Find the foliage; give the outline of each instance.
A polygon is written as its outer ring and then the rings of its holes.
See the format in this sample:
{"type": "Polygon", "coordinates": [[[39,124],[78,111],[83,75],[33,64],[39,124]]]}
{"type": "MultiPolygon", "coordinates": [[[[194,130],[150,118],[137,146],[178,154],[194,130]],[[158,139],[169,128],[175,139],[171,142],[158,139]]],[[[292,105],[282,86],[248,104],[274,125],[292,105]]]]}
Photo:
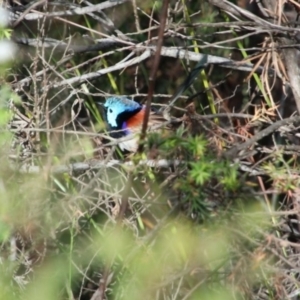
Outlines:
{"type": "Polygon", "coordinates": [[[133,154],[123,153],[115,146],[119,143],[108,134],[99,104],[106,96],[116,94],[125,95],[145,104],[154,78],[149,78],[155,62],[164,1],[120,1],[89,2],[40,2],[31,3],[11,1],[4,4],[10,12],[9,25],[0,21],[0,40],[18,45],[18,52],[9,51],[15,60],[7,61],[0,48],[1,64],[0,147],[0,299],[159,299],[296,299],[298,291],[298,204],[299,200],[298,117],[292,116],[297,109],[297,95],[288,58],[296,51],[293,14],[279,15],[286,10],[296,12],[295,2],[287,1],[282,11],[280,1],[273,1],[273,7],[262,0],[260,6],[269,17],[262,19],[253,7],[255,1],[248,1],[247,6],[254,14],[248,14],[232,1],[170,1],[152,102],[154,108],[174,117],[161,132],[147,132],[143,152],[133,154]],[[171,100],[202,56],[206,55],[209,63],[189,88],[173,104],[171,100]]]}

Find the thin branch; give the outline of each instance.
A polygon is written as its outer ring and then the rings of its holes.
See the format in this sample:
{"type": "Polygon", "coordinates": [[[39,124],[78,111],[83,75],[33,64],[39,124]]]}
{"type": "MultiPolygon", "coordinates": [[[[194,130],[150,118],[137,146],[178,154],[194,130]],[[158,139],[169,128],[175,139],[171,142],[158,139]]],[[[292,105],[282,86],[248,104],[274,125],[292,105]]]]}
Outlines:
{"type": "Polygon", "coordinates": [[[147,98],[145,115],[143,121],[142,127],[139,144],[138,152],[142,154],[144,147],[143,143],[146,137],[148,123],[151,107],[152,98],[154,93],[156,77],[160,61],[164,35],[165,26],[166,24],[169,1],[170,0],[164,0],[162,10],[159,33],[158,34],[158,41],[153,65],[152,66],[149,81],[148,97],[147,98]]]}
{"type": "MultiPolygon", "coordinates": [[[[27,13],[27,9],[21,16],[15,15],[17,14],[12,15],[12,14],[9,15],[10,19],[9,22],[13,24],[14,26],[18,24],[20,19],[21,20],[32,21],[40,19],[45,17],[50,18],[67,16],[82,15],[114,7],[121,4],[128,2],[130,0],[119,0],[115,1],[106,1],[92,6],[82,7],[84,8],[79,7],[75,8],[72,10],[61,11],[48,13],[37,12],[33,13],[27,13]]],[[[37,5],[33,5],[34,8],[37,5]]]]}
{"type": "Polygon", "coordinates": [[[109,48],[120,46],[128,45],[128,40],[123,42],[122,44],[122,40],[114,38],[115,37],[98,39],[95,44],[93,40],[89,41],[91,45],[84,45],[85,39],[82,37],[83,45],[73,44],[68,43],[58,40],[50,38],[38,39],[33,39],[22,37],[12,37],[12,41],[13,41],[17,44],[29,46],[34,47],[40,47],[52,49],[56,51],[66,52],[80,53],[91,52],[95,52],[109,48]]]}
{"type": "Polygon", "coordinates": [[[241,144],[239,144],[233,147],[224,153],[224,157],[231,159],[238,157],[239,152],[243,151],[252,146],[258,141],[272,133],[278,129],[282,126],[300,122],[300,116],[296,116],[294,117],[293,117],[281,120],[274,123],[268,127],[259,132],[251,138],[249,139],[245,142],[241,144]]]}
{"type": "MultiPolygon", "coordinates": [[[[254,68],[253,64],[240,62],[225,58],[216,56],[197,53],[191,51],[187,51],[178,47],[162,47],[161,52],[161,56],[172,57],[174,58],[185,59],[198,62],[206,56],[208,64],[218,65],[222,67],[240,71],[251,72],[254,68]]],[[[134,58],[128,61],[118,63],[113,66],[96,71],[57,82],[51,85],[51,87],[56,88],[65,85],[71,85],[77,83],[82,83],[92,79],[97,78],[108,73],[123,69],[134,65],[140,63],[145,60],[151,56],[151,51],[155,51],[157,50],[156,46],[145,47],[140,45],[136,47],[137,51],[141,50],[145,50],[142,55],[134,58]]],[[[262,73],[264,68],[258,67],[256,70],[257,73],[262,73]]],[[[268,70],[269,74],[274,74],[274,70],[268,70]]],[[[50,88],[48,86],[43,88],[50,88]]]]}
{"type": "Polygon", "coordinates": [[[237,6],[229,1],[225,0],[220,1],[218,0],[209,0],[210,3],[215,6],[225,11],[233,16],[237,18],[245,18],[254,22],[255,22],[256,26],[256,27],[260,27],[266,29],[274,29],[278,31],[283,33],[290,32],[299,32],[300,30],[300,29],[295,27],[293,28],[286,27],[271,23],[266,20],[259,17],[255,15],[249,11],[237,6]]]}
{"type": "MultiPolygon", "coordinates": [[[[53,167],[49,172],[54,175],[66,173],[71,175],[81,173],[88,171],[98,171],[102,169],[113,168],[118,167],[122,168],[126,167],[127,170],[131,168],[135,168],[138,166],[146,166],[151,168],[160,169],[167,169],[171,167],[177,167],[188,163],[187,161],[173,160],[159,159],[161,160],[140,160],[137,164],[132,161],[111,160],[106,162],[105,160],[97,160],[93,159],[93,160],[66,165],[62,165],[53,167]]],[[[12,170],[14,170],[20,173],[33,174],[39,174],[43,172],[43,168],[39,166],[24,166],[20,167],[16,165],[11,164],[10,166],[12,170]]],[[[246,173],[250,176],[267,175],[266,171],[255,168],[241,163],[238,165],[238,169],[246,173]]]]}

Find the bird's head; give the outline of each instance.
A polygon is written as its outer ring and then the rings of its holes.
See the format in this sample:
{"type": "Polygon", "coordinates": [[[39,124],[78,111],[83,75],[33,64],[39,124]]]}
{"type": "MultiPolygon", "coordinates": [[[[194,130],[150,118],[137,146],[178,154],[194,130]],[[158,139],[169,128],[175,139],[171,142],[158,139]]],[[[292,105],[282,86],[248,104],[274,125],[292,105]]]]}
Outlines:
{"type": "Polygon", "coordinates": [[[128,99],[125,97],[110,97],[108,98],[107,98],[104,104],[106,120],[109,126],[114,129],[124,129],[123,125],[126,121],[137,113],[142,109],[142,105],[132,100],[128,99]]]}

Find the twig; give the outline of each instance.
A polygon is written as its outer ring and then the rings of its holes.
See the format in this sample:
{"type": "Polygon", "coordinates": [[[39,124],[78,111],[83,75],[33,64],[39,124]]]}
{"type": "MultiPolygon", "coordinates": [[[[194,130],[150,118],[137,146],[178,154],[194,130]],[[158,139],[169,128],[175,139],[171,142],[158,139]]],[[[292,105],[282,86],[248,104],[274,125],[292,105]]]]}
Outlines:
{"type": "Polygon", "coordinates": [[[167,17],[168,8],[169,0],[164,0],[163,5],[160,24],[160,27],[158,35],[158,41],[156,49],[155,57],[154,58],[154,62],[152,66],[150,75],[149,80],[149,84],[148,95],[146,105],[146,109],[143,121],[142,127],[139,144],[138,153],[142,153],[144,148],[144,147],[143,143],[146,137],[148,123],[151,107],[151,103],[154,92],[157,71],[159,64],[161,56],[160,52],[161,53],[163,42],[164,33],[167,17]]]}
{"type": "Polygon", "coordinates": [[[128,41],[124,41],[124,44],[121,39],[111,38],[105,38],[99,39],[93,43],[89,45],[84,45],[84,37],[83,40],[83,44],[81,45],[67,43],[62,41],[51,38],[38,39],[34,39],[22,37],[12,37],[12,41],[18,44],[24,45],[32,47],[41,47],[53,49],[53,51],[59,51],[63,52],[64,51],[75,53],[95,52],[109,48],[120,46],[128,45],[128,41]]]}
{"type": "MultiPolygon", "coordinates": [[[[23,14],[21,16],[21,20],[24,19],[28,21],[32,21],[40,19],[45,17],[50,18],[67,16],[80,15],[88,14],[96,11],[100,11],[109,8],[114,7],[121,4],[130,1],[128,0],[119,0],[117,1],[107,1],[91,6],[83,7],[79,7],[72,10],[61,11],[49,13],[44,13],[40,12],[23,14]]],[[[10,18],[9,23],[16,22],[12,24],[15,25],[17,21],[19,24],[19,20],[20,16],[17,20],[13,17],[15,16],[10,15],[10,18]]],[[[32,9],[32,7],[38,6],[34,4],[30,9],[32,9]]],[[[39,1],[38,4],[40,4],[39,1]]]]}
{"type": "MultiPolygon", "coordinates": [[[[159,160],[141,160],[136,164],[131,161],[125,162],[118,160],[111,160],[107,162],[103,160],[93,160],[85,162],[80,162],[67,165],[62,165],[53,167],[50,171],[53,174],[60,174],[64,173],[73,174],[79,172],[84,172],[90,170],[99,170],[99,169],[115,167],[117,166],[136,167],[136,165],[143,165],[155,168],[168,168],[171,166],[177,166],[185,162],[178,160],[168,160],[163,159],[159,160]]],[[[15,165],[11,164],[11,168],[18,172],[22,173],[37,174],[43,171],[42,167],[38,166],[22,166],[22,167],[15,165]]]]}
{"type": "MultiPolygon", "coordinates": [[[[188,59],[192,61],[199,61],[205,57],[203,56],[207,56],[207,63],[234,70],[249,72],[253,71],[253,64],[248,63],[244,63],[221,57],[216,56],[197,53],[176,47],[162,47],[161,52],[161,56],[171,57],[175,58],[184,59],[188,59]]],[[[156,46],[143,46],[139,45],[134,49],[139,50],[145,50],[142,55],[127,61],[118,63],[113,66],[106,68],[93,72],[60,81],[50,85],[50,87],[56,88],[65,85],[71,85],[75,83],[82,83],[89,80],[93,79],[114,71],[121,70],[139,63],[145,60],[151,56],[151,51],[157,51],[156,46]]],[[[258,67],[256,70],[257,73],[262,73],[264,68],[258,67]]],[[[268,70],[270,75],[275,74],[273,69],[268,70]]],[[[43,89],[50,88],[48,86],[43,89]]]]}
{"type": "MultiPolygon", "coordinates": [[[[162,169],[173,167],[177,167],[188,163],[187,161],[175,160],[169,160],[163,159],[157,160],[153,160],[141,160],[136,163],[129,161],[125,162],[118,160],[111,160],[106,162],[105,160],[93,160],[85,162],[80,162],[68,165],[62,165],[53,167],[50,171],[53,175],[58,174],[69,173],[67,174],[82,173],[91,170],[100,170],[105,168],[120,167],[132,168],[136,168],[136,166],[147,166],[151,168],[155,168],[162,169]]],[[[44,169],[39,166],[23,166],[21,167],[11,164],[11,168],[15,171],[20,173],[37,174],[41,173],[44,169]]],[[[246,173],[250,176],[266,175],[267,173],[263,170],[242,164],[241,163],[238,165],[238,169],[246,173]]]]}
{"type": "Polygon", "coordinates": [[[251,138],[245,142],[236,146],[233,147],[224,153],[224,157],[231,159],[237,157],[240,151],[245,150],[249,147],[250,147],[258,141],[270,134],[282,126],[291,124],[296,122],[300,122],[300,116],[296,116],[294,117],[293,117],[281,120],[274,123],[268,127],[264,129],[251,138]]]}
{"type": "Polygon", "coordinates": [[[262,28],[269,29],[274,29],[280,32],[280,31],[284,33],[289,32],[299,32],[299,28],[295,27],[291,28],[274,24],[255,15],[249,11],[242,8],[226,0],[218,1],[220,0],[209,0],[210,3],[215,6],[225,11],[231,15],[237,18],[241,18],[242,17],[252,21],[256,23],[256,27],[261,26],[262,28]]]}
{"type": "Polygon", "coordinates": [[[26,18],[26,15],[28,15],[30,11],[34,8],[39,6],[45,2],[47,1],[45,0],[42,0],[38,1],[34,3],[25,10],[20,16],[12,25],[13,28],[15,28],[22,20],[26,18]]]}

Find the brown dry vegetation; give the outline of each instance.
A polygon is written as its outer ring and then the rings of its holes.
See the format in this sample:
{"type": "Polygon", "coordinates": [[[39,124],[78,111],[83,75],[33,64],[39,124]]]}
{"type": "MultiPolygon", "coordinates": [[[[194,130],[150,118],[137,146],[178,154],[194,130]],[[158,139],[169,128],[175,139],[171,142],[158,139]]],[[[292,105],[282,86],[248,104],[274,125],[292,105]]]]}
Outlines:
{"type": "Polygon", "coordinates": [[[1,28],[2,39],[8,35],[17,48],[14,59],[1,66],[1,94],[0,119],[1,132],[0,199],[0,299],[195,299],[299,299],[299,210],[300,180],[299,171],[300,79],[299,20],[300,2],[296,0],[231,1],[227,0],[140,1],[136,0],[79,1],[11,0],[2,4],[10,13],[8,28],[1,28]],[[139,152],[134,155],[122,155],[116,146],[118,141],[110,138],[96,101],[103,102],[108,95],[125,95],[138,101],[164,109],[184,122],[170,135],[151,134],[144,128],[139,152]],[[173,97],[200,60],[203,68],[183,94],[173,103],[173,97]]]}

